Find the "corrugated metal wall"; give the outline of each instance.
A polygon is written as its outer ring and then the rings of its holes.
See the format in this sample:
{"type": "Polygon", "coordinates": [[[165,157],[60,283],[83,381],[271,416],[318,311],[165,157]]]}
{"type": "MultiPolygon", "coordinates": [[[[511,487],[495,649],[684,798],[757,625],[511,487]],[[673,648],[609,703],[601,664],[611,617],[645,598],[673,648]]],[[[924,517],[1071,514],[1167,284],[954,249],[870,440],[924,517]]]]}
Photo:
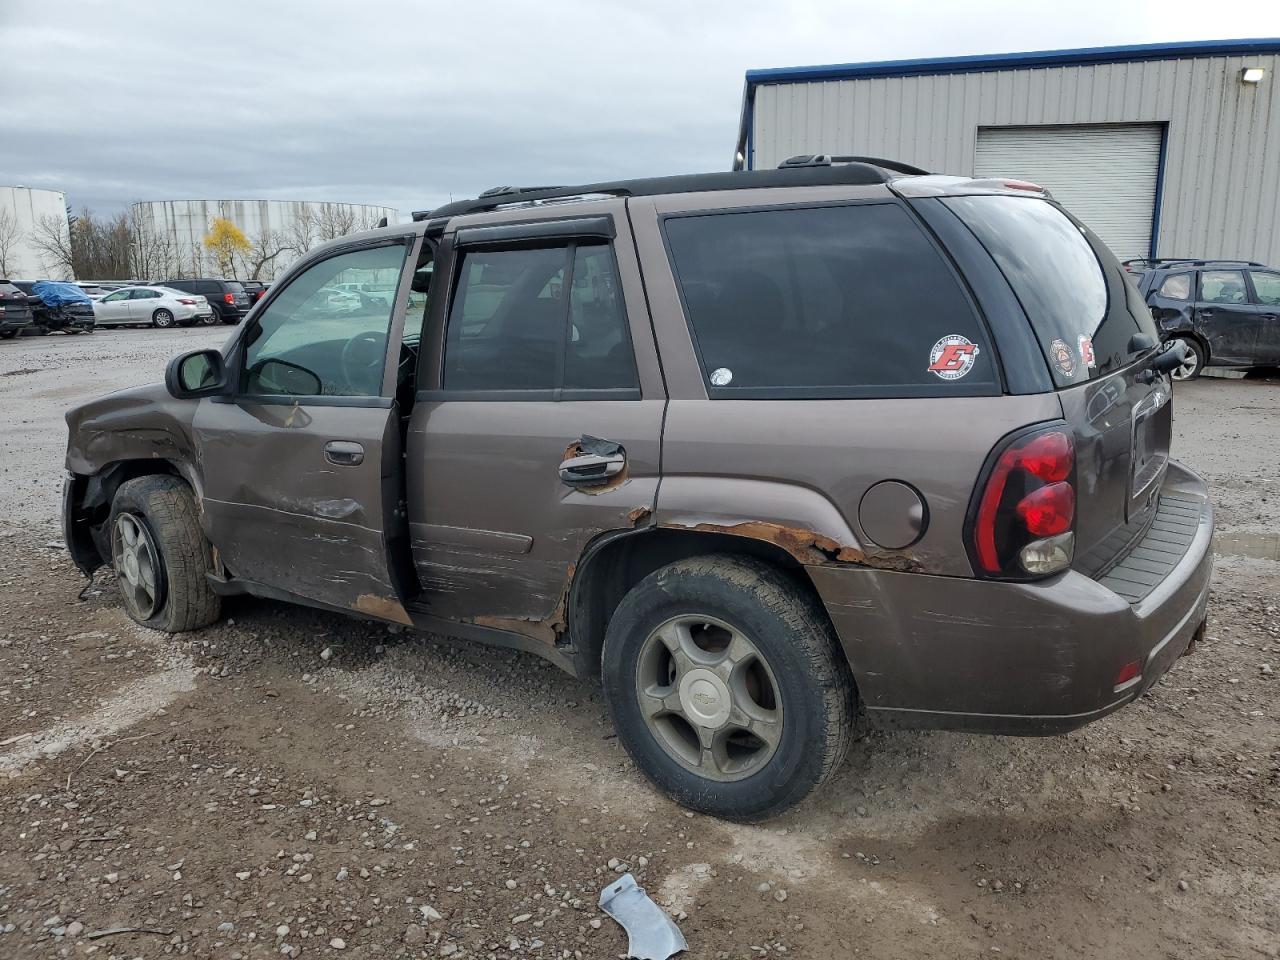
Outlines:
{"type": "Polygon", "coordinates": [[[972,175],[978,126],[1105,123],[1165,123],[1168,130],[1158,245],[1159,256],[1205,256],[1253,259],[1280,265],[1280,93],[1280,55],[1247,55],[1007,70],[943,75],[860,79],[762,85],[756,90],[752,134],[752,167],[769,168],[791,155],[807,153],[862,154],[896,158],[943,174],[972,175]],[[1245,66],[1262,66],[1268,72],[1260,85],[1241,84],[1239,71],[1245,66]]]}

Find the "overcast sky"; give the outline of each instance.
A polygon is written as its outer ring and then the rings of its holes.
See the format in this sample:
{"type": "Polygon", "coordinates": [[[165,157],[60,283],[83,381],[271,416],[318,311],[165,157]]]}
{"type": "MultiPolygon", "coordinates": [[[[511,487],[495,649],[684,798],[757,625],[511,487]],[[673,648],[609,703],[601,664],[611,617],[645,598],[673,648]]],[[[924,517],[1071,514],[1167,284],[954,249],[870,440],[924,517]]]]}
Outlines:
{"type": "Polygon", "coordinates": [[[1280,2],[1095,0],[1039,2],[723,2],[719,0],[542,0],[536,3],[280,0],[112,0],[0,0],[0,182],[63,190],[72,205],[110,212],[138,199],[320,199],[387,204],[406,213],[500,184],[567,183],[729,168],[736,135],[744,70],[752,68],[1148,42],[1280,36],[1280,2]]]}

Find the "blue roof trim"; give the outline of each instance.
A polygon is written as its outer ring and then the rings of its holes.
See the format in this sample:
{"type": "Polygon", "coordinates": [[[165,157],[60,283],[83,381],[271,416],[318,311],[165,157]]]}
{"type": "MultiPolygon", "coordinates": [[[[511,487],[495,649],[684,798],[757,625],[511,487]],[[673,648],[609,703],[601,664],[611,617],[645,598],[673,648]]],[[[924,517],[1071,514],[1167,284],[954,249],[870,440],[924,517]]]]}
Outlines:
{"type": "Polygon", "coordinates": [[[1280,38],[1256,38],[1068,49],[985,55],[977,55],[748,70],[745,75],[748,86],[768,83],[813,82],[828,80],[958,73],[1010,69],[1042,67],[1259,53],[1280,53],[1280,38]]]}

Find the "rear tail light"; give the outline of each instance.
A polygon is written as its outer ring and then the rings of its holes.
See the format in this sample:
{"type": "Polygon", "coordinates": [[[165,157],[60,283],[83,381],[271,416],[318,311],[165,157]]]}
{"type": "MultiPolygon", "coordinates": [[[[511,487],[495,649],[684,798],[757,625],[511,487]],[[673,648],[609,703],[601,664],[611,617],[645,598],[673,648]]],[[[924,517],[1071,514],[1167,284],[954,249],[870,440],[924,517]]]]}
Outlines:
{"type": "Polygon", "coordinates": [[[233,293],[224,293],[223,298],[226,303],[230,304],[234,304],[235,300],[233,293]]]}
{"type": "Polygon", "coordinates": [[[186,305],[194,305],[198,302],[193,299],[183,298],[178,298],[177,302],[186,305]]]}
{"type": "Polygon", "coordinates": [[[1019,579],[1046,576],[1069,567],[1073,556],[1076,491],[1074,485],[1074,441],[1065,427],[1049,427],[1022,434],[999,449],[978,492],[970,523],[970,547],[976,570],[984,576],[1019,579]]]}

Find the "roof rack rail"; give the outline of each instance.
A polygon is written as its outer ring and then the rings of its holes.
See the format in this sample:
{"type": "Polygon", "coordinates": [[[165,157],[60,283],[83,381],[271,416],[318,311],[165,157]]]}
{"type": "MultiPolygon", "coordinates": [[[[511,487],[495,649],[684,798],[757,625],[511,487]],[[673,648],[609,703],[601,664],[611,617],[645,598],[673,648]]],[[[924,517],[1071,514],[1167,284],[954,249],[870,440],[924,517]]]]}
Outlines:
{"type": "Polygon", "coordinates": [[[474,199],[451,202],[431,211],[420,211],[412,214],[415,221],[491,211],[506,205],[599,195],[622,197],[632,197],[759,188],[835,185],[869,185],[886,183],[902,174],[921,175],[926,171],[897,162],[872,158],[839,158],[829,164],[813,164],[773,170],[756,170],[668,176],[559,187],[521,188],[500,187],[487,191],[474,199]]]}
{"type": "Polygon", "coordinates": [[[875,157],[855,155],[820,155],[799,155],[788,158],[778,165],[778,169],[787,169],[857,163],[866,164],[909,175],[928,175],[930,171],[898,161],[875,157]]]}
{"type": "Polygon", "coordinates": [[[1142,265],[1140,269],[1149,269],[1176,265],[1189,267],[1222,266],[1263,267],[1268,265],[1256,261],[1210,258],[1135,258],[1121,262],[1126,268],[1132,265],[1142,265]]]}

